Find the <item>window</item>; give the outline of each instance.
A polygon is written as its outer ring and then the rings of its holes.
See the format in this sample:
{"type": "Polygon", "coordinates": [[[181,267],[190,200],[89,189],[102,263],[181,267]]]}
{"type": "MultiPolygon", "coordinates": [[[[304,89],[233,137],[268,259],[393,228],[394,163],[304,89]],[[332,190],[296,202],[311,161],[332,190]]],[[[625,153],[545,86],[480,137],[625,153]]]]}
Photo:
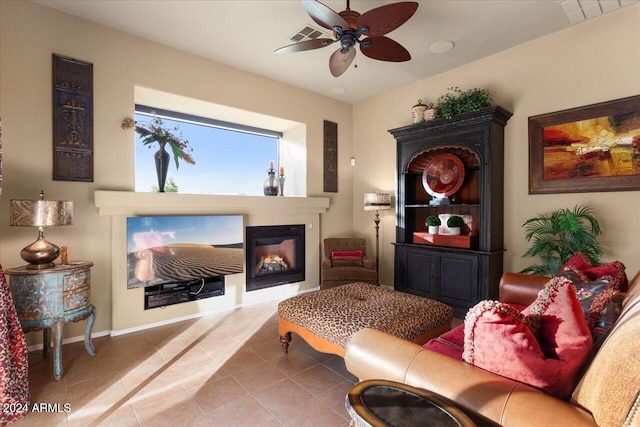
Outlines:
{"type": "MultiPolygon", "coordinates": [[[[177,170],[171,151],[167,148],[171,155],[165,190],[170,192],[173,186],[179,193],[231,195],[263,195],[263,187],[270,161],[274,161],[277,170],[282,133],[280,132],[257,128],[159,109],[136,104],[134,119],[138,122],[149,122],[155,114],[162,118],[165,127],[172,129],[177,125],[193,150],[191,155],[195,161],[195,165],[190,165],[181,161],[177,170]]],[[[140,136],[136,133],[135,156],[135,190],[139,192],[157,191],[157,178],[153,154],[159,149],[158,145],[144,146],[140,141],[140,136]]]]}

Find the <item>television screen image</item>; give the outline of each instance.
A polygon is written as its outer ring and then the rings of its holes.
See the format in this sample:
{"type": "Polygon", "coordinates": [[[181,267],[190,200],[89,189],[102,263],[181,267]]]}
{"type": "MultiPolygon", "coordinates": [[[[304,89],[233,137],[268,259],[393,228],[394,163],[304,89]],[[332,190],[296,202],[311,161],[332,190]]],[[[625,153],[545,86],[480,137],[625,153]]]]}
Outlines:
{"type": "Polygon", "coordinates": [[[243,273],[243,217],[239,215],[220,215],[188,216],[144,216],[127,218],[127,240],[128,288],[142,287],[189,282],[215,276],[239,273],[243,273]]]}

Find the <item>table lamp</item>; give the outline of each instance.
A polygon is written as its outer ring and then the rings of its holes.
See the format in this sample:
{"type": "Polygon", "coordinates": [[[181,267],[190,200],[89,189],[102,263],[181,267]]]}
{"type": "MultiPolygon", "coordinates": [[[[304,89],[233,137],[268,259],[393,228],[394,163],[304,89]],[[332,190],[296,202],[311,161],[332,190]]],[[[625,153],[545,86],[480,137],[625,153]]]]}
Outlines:
{"type": "Polygon", "coordinates": [[[364,193],[364,210],[367,211],[375,210],[376,211],[374,219],[376,234],[376,279],[379,284],[379,225],[380,221],[379,214],[379,210],[387,210],[391,208],[391,198],[390,194],[384,193],[364,193]]]}
{"type": "Polygon", "coordinates": [[[54,267],[53,261],[60,255],[60,248],[54,244],[47,241],[44,237],[44,227],[71,225],[73,213],[73,203],[70,201],[59,201],[45,200],[43,190],[40,194],[40,199],[36,200],[10,200],[10,225],[15,226],[38,227],[39,231],[38,237],[36,241],[22,249],[20,255],[28,264],[27,269],[44,269],[54,267]]]}

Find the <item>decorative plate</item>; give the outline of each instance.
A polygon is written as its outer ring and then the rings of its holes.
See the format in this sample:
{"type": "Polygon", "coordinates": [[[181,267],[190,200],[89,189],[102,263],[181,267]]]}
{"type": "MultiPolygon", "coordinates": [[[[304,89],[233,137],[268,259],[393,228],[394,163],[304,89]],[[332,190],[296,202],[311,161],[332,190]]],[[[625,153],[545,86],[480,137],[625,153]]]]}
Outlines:
{"type": "Polygon", "coordinates": [[[448,197],[454,194],[459,190],[463,183],[465,175],[464,165],[461,159],[455,155],[446,153],[435,156],[427,165],[422,174],[422,180],[423,186],[427,193],[436,198],[443,198],[448,197]]]}

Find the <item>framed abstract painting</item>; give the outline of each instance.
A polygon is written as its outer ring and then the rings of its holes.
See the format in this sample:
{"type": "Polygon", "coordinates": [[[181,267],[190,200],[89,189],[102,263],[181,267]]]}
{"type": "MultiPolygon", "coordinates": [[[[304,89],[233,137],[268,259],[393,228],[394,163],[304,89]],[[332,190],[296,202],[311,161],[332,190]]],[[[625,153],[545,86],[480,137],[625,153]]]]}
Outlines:
{"type": "Polygon", "coordinates": [[[640,190],[640,95],[536,116],[529,117],[529,194],[617,191],[640,190]]]}

